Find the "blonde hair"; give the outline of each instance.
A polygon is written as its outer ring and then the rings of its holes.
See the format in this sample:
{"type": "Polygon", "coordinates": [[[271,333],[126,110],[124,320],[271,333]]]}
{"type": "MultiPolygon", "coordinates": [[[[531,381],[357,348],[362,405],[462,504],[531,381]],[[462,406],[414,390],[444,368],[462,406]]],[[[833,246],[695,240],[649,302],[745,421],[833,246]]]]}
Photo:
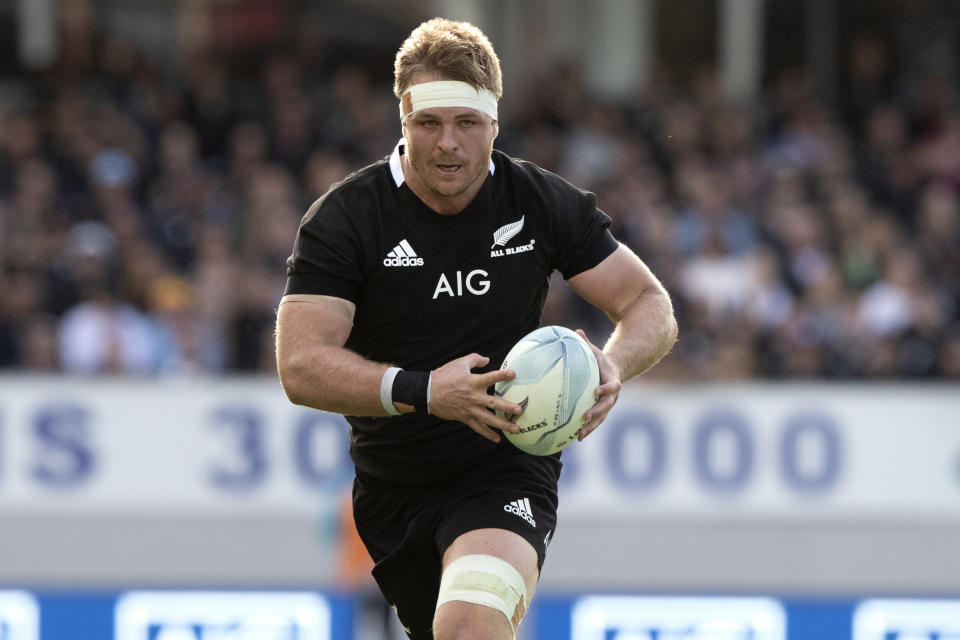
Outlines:
{"type": "Polygon", "coordinates": [[[434,18],[419,25],[402,44],[396,55],[394,69],[395,80],[394,89],[395,95],[399,98],[410,85],[412,77],[416,72],[427,72],[443,79],[467,82],[475,87],[489,89],[499,99],[502,94],[502,78],[499,60],[489,40],[481,30],[468,22],[457,22],[442,18],[434,18]]]}

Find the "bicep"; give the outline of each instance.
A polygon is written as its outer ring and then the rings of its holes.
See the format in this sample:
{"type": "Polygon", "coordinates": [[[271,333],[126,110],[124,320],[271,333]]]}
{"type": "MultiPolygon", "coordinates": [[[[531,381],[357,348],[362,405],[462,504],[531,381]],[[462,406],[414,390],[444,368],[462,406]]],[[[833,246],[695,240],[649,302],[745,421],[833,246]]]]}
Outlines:
{"type": "Polygon", "coordinates": [[[653,290],[663,292],[663,287],[648,267],[634,252],[621,243],[618,248],[600,263],[593,267],[570,278],[567,282],[577,294],[607,314],[614,322],[618,322],[629,307],[642,295],[653,290]]]}
{"type": "Polygon", "coordinates": [[[284,296],[279,307],[277,319],[277,352],[278,360],[282,360],[317,345],[342,347],[346,342],[352,329],[355,306],[353,302],[338,297],[318,295],[292,294],[284,296]]]}

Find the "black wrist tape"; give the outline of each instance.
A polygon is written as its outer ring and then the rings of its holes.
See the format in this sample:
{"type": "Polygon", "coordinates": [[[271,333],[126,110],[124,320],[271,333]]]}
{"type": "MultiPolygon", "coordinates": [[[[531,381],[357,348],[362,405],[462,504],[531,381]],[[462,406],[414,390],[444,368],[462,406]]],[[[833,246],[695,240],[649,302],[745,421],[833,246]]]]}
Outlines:
{"type": "Polygon", "coordinates": [[[392,390],[392,401],[411,406],[418,412],[423,412],[427,410],[429,380],[430,376],[429,372],[407,371],[401,369],[394,378],[392,390]]]}

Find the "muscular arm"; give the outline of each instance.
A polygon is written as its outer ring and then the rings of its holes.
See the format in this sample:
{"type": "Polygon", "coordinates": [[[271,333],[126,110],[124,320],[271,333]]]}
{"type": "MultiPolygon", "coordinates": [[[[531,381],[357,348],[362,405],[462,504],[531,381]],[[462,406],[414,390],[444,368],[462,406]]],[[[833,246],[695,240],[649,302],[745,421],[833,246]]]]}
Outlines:
{"type": "Polygon", "coordinates": [[[605,312],[616,325],[603,350],[617,366],[621,381],[625,381],[649,369],[670,351],[677,337],[677,326],[674,316],[672,304],[666,291],[647,266],[627,246],[621,246],[597,266],[570,279],[569,284],[577,294],[605,312]]]}
{"type": "Polygon", "coordinates": [[[581,430],[581,439],[598,426],[617,399],[621,383],[649,369],[668,353],[676,339],[678,330],[668,293],[646,265],[626,246],[620,245],[618,249],[598,265],[569,279],[569,284],[577,294],[605,312],[615,324],[615,328],[598,356],[601,372],[601,385],[598,389],[598,403],[585,414],[587,422],[581,430]]]}
{"type": "MultiPolygon", "coordinates": [[[[278,370],[282,386],[291,402],[330,412],[360,416],[387,416],[380,400],[380,380],[389,365],[369,361],[344,347],[351,330],[355,307],[354,303],[336,297],[313,295],[288,295],[282,299],[278,313],[276,342],[278,370]]],[[[500,437],[492,428],[517,431],[517,425],[495,415],[490,409],[521,414],[522,408],[515,404],[487,394],[486,389],[500,380],[512,379],[513,370],[498,370],[482,374],[470,373],[473,368],[485,366],[489,359],[478,354],[469,354],[445,364],[432,372],[430,411],[438,417],[462,422],[487,439],[498,442],[500,437]]]]}
{"type": "Polygon", "coordinates": [[[283,388],[291,402],[322,410],[348,415],[375,416],[387,416],[379,397],[380,380],[388,365],[369,361],[343,347],[351,331],[355,307],[352,302],[331,296],[307,295],[288,295],[283,298],[278,311],[276,343],[278,371],[283,388]]]}

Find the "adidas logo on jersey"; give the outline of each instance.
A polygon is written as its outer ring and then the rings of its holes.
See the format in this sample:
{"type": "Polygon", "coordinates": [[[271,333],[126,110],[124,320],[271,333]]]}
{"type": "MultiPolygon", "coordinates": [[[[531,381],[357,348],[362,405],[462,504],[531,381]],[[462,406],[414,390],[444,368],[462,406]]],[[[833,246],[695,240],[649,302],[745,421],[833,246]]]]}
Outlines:
{"type": "Polygon", "coordinates": [[[524,498],[522,499],[513,501],[505,505],[504,506],[504,510],[519,516],[536,528],[536,523],[532,515],[532,511],[528,498],[524,498]]]}
{"type": "Polygon", "coordinates": [[[424,260],[418,256],[406,239],[403,240],[389,252],[383,261],[384,266],[389,267],[418,267],[424,265],[424,260]]]}

